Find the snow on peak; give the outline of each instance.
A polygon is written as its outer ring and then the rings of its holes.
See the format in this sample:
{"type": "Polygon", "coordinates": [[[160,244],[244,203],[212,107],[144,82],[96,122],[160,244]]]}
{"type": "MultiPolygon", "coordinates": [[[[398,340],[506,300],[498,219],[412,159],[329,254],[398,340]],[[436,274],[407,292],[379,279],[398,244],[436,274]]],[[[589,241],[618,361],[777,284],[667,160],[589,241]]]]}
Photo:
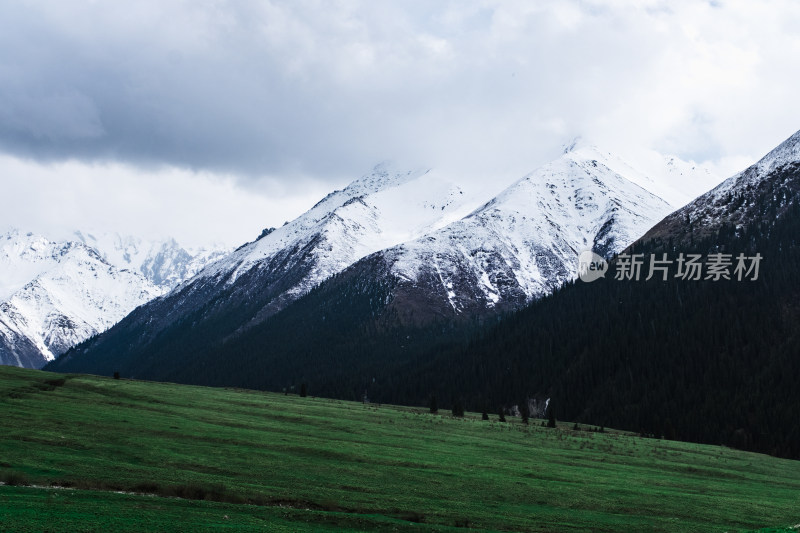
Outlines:
{"type": "Polygon", "coordinates": [[[36,277],[57,265],[68,255],[77,251],[87,255],[97,255],[95,251],[79,243],[70,241],[58,243],[36,234],[29,232],[24,233],[17,229],[11,229],[0,236],[0,301],[4,300],[36,277]]]}
{"type": "Polygon", "coordinates": [[[568,151],[558,159],[541,167],[525,176],[465,218],[416,240],[387,251],[395,276],[412,284],[427,283],[429,292],[444,294],[456,313],[475,306],[476,301],[482,301],[486,307],[523,303],[547,293],[576,275],[575,261],[579,252],[590,248],[608,256],[625,248],[656,222],[673,210],[669,204],[608,167],[601,161],[596,147],[585,146],[568,151]]]}
{"type": "MultiPolygon", "coordinates": [[[[798,131],[768,153],[758,161],[746,169],[730,177],[707,193],[700,196],[675,214],[681,217],[688,216],[698,224],[710,226],[715,222],[726,218],[730,223],[732,214],[730,210],[729,200],[732,193],[746,193],[751,188],[757,189],[762,180],[783,165],[800,162],[800,131],[798,131]]],[[[736,211],[736,217],[746,216],[746,210],[740,206],[736,211]]],[[[738,223],[746,223],[741,218],[738,223]]]]}
{"type": "Polygon", "coordinates": [[[41,366],[76,343],[108,328],[138,306],[163,293],[163,290],[150,283],[142,274],[129,269],[120,269],[106,261],[95,249],[81,242],[74,241],[56,242],[31,233],[9,232],[0,238],[0,279],[4,280],[0,299],[0,363],[24,366],[41,366]]]}
{"type": "Polygon", "coordinates": [[[653,150],[644,150],[629,152],[624,158],[592,144],[583,138],[577,137],[564,146],[564,155],[576,161],[587,160],[596,160],[622,176],[666,201],[676,208],[685,205],[719,184],[723,180],[707,168],[693,161],[685,161],[674,155],[665,155],[653,150]]]}
{"type": "Polygon", "coordinates": [[[421,169],[415,170],[399,169],[395,163],[388,161],[377,164],[370,173],[363,176],[354,181],[347,186],[344,191],[350,196],[360,196],[368,194],[372,194],[404,184],[417,179],[431,170],[427,169],[421,169]]]}
{"type": "Polygon", "coordinates": [[[562,145],[562,154],[567,154],[574,151],[584,147],[591,146],[582,136],[576,136],[570,141],[562,145]]]}

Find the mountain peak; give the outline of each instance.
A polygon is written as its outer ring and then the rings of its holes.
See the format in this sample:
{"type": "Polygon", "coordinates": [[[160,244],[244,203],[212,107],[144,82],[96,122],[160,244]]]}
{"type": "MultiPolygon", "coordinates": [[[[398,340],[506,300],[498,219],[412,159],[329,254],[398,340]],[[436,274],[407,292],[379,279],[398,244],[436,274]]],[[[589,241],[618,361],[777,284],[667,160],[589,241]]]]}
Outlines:
{"type": "Polygon", "coordinates": [[[575,151],[588,146],[592,146],[586,139],[579,135],[574,137],[568,142],[562,145],[562,154],[567,154],[571,152],[575,151]]]}
{"type": "Polygon", "coordinates": [[[580,163],[587,163],[597,162],[605,165],[624,175],[642,174],[619,156],[607,150],[606,150],[582,137],[575,137],[572,141],[564,146],[563,153],[560,158],[554,161],[570,161],[580,163]]]}
{"type": "Polygon", "coordinates": [[[371,172],[357,179],[345,188],[345,192],[352,196],[357,196],[375,193],[398,186],[418,178],[428,173],[430,169],[403,170],[395,163],[391,161],[385,161],[376,165],[371,172]]]}

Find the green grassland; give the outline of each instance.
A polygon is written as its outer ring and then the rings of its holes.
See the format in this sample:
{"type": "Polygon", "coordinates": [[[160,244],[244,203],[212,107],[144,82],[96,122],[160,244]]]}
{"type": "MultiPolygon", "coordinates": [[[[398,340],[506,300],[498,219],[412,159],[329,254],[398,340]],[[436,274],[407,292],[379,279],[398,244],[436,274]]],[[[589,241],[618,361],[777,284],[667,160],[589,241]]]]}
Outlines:
{"type": "Polygon", "coordinates": [[[367,405],[312,397],[54,374],[0,366],[0,482],[0,531],[178,531],[219,530],[242,531],[452,531],[468,529],[492,531],[738,531],[768,527],[786,527],[800,522],[800,463],[725,448],[643,438],[623,432],[575,430],[570,422],[551,429],[510,418],[507,424],[468,413],[464,420],[409,407],[367,405]]]}

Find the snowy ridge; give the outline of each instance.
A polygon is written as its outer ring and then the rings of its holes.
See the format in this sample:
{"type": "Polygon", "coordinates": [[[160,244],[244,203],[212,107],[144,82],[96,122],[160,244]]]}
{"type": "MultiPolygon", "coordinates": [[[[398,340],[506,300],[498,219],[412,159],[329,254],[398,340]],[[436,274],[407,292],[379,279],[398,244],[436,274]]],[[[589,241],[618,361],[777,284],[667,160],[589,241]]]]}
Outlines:
{"type": "MultiPolygon", "coordinates": [[[[490,201],[467,194],[448,176],[434,170],[401,170],[384,163],[342,189],[330,193],[307,212],[279,228],[268,228],[254,241],[205,266],[196,275],[132,313],[119,326],[90,346],[113,345],[137,353],[162,333],[176,346],[191,343],[195,328],[217,329],[220,341],[237,335],[267,319],[333,276],[348,268],[363,269],[364,278],[398,289],[387,303],[399,310],[398,319],[425,320],[429,317],[482,314],[517,308],[576,277],[578,253],[588,248],[608,256],[625,248],[672,209],[668,203],[629,180],[649,177],[607,153],[586,144],[574,147],[557,160],[525,176],[490,201]],[[192,316],[190,325],[183,319],[192,316]]],[[[142,247],[117,242],[114,253],[147,274],[142,247]]],[[[82,356],[71,351],[67,359],[82,356]]]]}
{"type": "Polygon", "coordinates": [[[31,234],[23,235],[15,229],[0,237],[0,280],[0,300],[6,299],[40,274],[57,265],[64,252],[63,247],[55,247],[53,243],[42,237],[31,234]]]}
{"type": "Polygon", "coordinates": [[[786,164],[800,162],[800,131],[798,131],[766,155],[755,164],[755,174],[762,176],[786,164]]]}
{"type": "Polygon", "coordinates": [[[798,131],[750,167],[727,179],[708,193],[696,199],[684,209],[693,221],[703,221],[707,222],[718,217],[727,207],[723,199],[731,193],[737,190],[741,191],[750,186],[757,185],[764,177],[780,167],[787,164],[800,162],[800,131],[798,131]]]}
{"type": "MultiPolygon", "coordinates": [[[[343,189],[332,192],[304,214],[276,229],[266,228],[258,238],[202,269],[197,275],[131,313],[114,328],[79,350],[72,350],[53,365],[59,368],[82,368],[82,360],[107,369],[104,359],[111,349],[143,364],[130,375],[157,375],[159,362],[150,357],[154,350],[180,358],[182,365],[189,365],[206,344],[241,338],[252,328],[280,312],[321,283],[330,280],[323,292],[351,291],[353,279],[360,289],[379,287],[392,292],[375,305],[386,307],[386,320],[420,322],[442,318],[485,316],[519,307],[577,276],[577,253],[589,248],[607,256],[621,250],[673,209],[669,204],[627,179],[624,173],[614,170],[602,151],[588,147],[571,152],[527,175],[489,201],[466,193],[448,176],[434,170],[401,170],[382,164],[343,189]],[[206,333],[200,341],[197,331],[206,333]]],[[[254,348],[268,350],[268,338],[254,348]]]]}
{"type": "Polygon", "coordinates": [[[791,175],[778,176],[782,167],[800,164],[800,130],[751,166],[729,178],[707,193],[699,197],[681,209],[672,214],[660,224],[647,233],[647,237],[656,237],[665,234],[677,234],[677,226],[684,226],[683,231],[703,233],[714,231],[722,224],[730,224],[738,229],[761,216],[753,212],[759,191],[764,186],[775,191],[769,195],[778,194],[772,200],[776,208],[785,208],[785,198],[777,191],[786,191],[797,186],[791,175]],[[735,197],[739,197],[735,207],[731,205],[735,197]],[[700,229],[694,230],[695,226],[700,229]]]}
{"type": "Polygon", "coordinates": [[[606,256],[621,251],[672,210],[670,205],[609,168],[601,158],[603,153],[595,149],[566,152],[562,157],[526,176],[470,215],[422,238],[403,244],[385,252],[395,276],[406,284],[426,284],[426,290],[446,295],[448,303],[456,314],[480,306],[491,308],[503,301],[513,307],[545,294],[576,276],[575,258],[583,250],[592,249],[606,256]]]}

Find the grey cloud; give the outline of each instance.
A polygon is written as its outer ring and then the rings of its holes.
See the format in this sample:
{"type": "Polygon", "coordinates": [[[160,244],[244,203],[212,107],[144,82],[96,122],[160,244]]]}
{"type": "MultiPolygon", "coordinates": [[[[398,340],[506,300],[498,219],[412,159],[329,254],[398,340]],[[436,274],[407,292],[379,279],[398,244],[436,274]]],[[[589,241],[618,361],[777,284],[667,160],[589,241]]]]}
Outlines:
{"type": "MultiPolygon", "coordinates": [[[[41,160],[112,160],[138,165],[168,165],[248,176],[292,174],[341,175],[383,158],[470,159],[494,160],[514,157],[536,162],[577,132],[599,138],[637,139],[681,150],[691,150],[675,133],[687,131],[686,139],[720,135],[719,110],[698,127],[690,112],[685,119],[675,118],[714,97],[705,94],[698,100],[683,71],[701,45],[685,40],[678,25],[701,19],[689,7],[665,9],[666,3],[651,1],[643,11],[629,5],[608,7],[596,2],[341,2],[138,2],[134,3],[42,2],[5,2],[0,9],[0,151],[41,160]]],[[[729,95],[731,107],[746,93],[729,95]]],[[[787,124],[798,116],[782,118],[787,124]]]]}

